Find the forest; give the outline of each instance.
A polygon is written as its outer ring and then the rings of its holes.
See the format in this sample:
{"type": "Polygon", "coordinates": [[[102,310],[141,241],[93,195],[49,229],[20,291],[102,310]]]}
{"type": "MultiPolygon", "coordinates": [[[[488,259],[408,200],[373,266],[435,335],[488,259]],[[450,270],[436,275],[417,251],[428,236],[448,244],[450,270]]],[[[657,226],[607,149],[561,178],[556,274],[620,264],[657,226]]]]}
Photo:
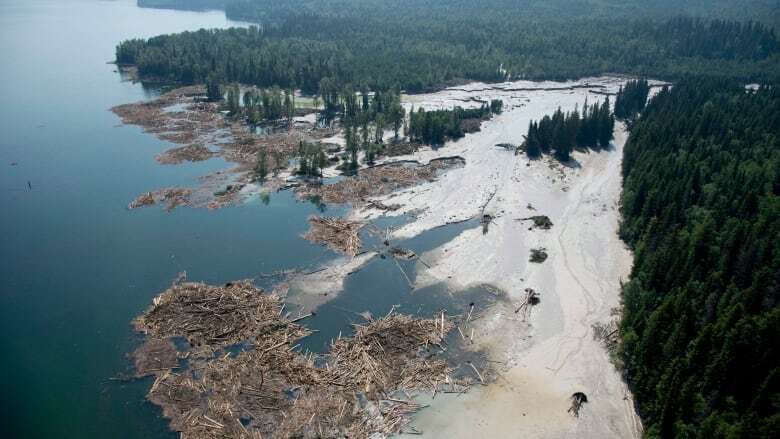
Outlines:
{"type": "Polygon", "coordinates": [[[486,9],[493,9],[495,14],[509,13],[518,18],[548,19],[578,17],[592,19],[604,18],[625,19],[639,16],[650,19],[664,19],[679,15],[746,21],[753,20],[775,27],[780,21],[780,13],[774,0],[556,0],[483,0],[479,2],[464,0],[290,0],[280,1],[257,0],[138,0],[138,6],[189,10],[196,9],[224,9],[230,19],[251,21],[266,24],[291,14],[321,14],[329,16],[386,14],[391,10],[400,10],[418,16],[432,17],[457,13],[464,15],[486,14],[486,9]]]}
{"type": "Polygon", "coordinates": [[[435,145],[442,145],[445,140],[462,138],[468,132],[479,131],[481,120],[490,119],[493,115],[502,113],[503,104],[502,100],[492,100],[489,105],[484,103],[480,108],[466,109],[456,107],[450,110],[443,110],[425,111],[423,107],[410,113],[408,132],[411,141],[435,145]]]}
{"type": "Polygon", "coordinates": [[[623,289],[624,314],[620,329],[622,340],[620,357],[649,437],[702,437],[727,438],[771,437],[780,430],[780,354],[777,342],[780,337],[780,114],[780,94],[776,87],[764,87],[752,92],[728,80],[686,79],[656,96],[633,125],[625,149],[621,236],[635,251],[634,271],[623,289]]]}
{"type": "Polygon", "coordinates": [[[349,161],[344,164],[345,170],[354,170],[358,168],[358,154],[360,150],[364,151],[366,164],[374,165],[374,160],[384,147],[384,130],[390,127],[394,133],[394,140],[398,142],[401,131],[405,124],[406,116],[405,109],[401,106],[400,91],[375,92],[372,96],[365,87],[359,94],[348,87],[339,94],[336,88],[325,88],[332,91],[323,93],[323,98],[325,109],[323,116],[328,120],[340,114],[342,123],[345,128],[345,136],[346,150],[349,155],[349,161]]]}
{"type": "Polygon", "coordinates": [[[625,85],[620,87],[616,99],[614,112],[616,117],[623,120],[633,120],[644,108],[646,104],[650,89],[647,79],[641,79],[639,80],[630,80],[625,85]]]}
{"type": "MultiPolygon", "coordinates": [[[[538,158],[543,154],[549,154],[553,152],[556,159],[562,162],[567,162],[570,158],[570,154],[575,148],[586,149],[596,149],[608,147],[613,137],[615,118],[611,111],[609,97],[600,106],[597,102],[590,107],[586,101],[583,106],[582,116],[578,109],[564,114],[560,108],[551,116],[546,115],[540,120],[530,122],[525,142],[522,146],[528,157],[533,159],[538,158]]],[[[622,97],[622,88],[617,99],[622,97]]]]}
{"type": "Polygon", "coordinates": [[[569,79],[606,73],[621,73],[675,80],[689,73],[759,82],[780,79],[780,43],[773,27],[777,13],[758,14],[762,7],[744,8],[742,14],[723,1],[722,16],[742,20],[731,21],[709,16],[702,18],[678,17],[661,13],[662,9],[685,12],[686,8],[669,8],[669,1],[648,2],[655,8],[628,1],[630,7],[600,8],[584,11],[568,2],[511,2],[507,0],[487,0],[479,2],[432,0],[425,1],[399,0],[390,2],[347,0],[269,2],[265,0],[232,0],[225,6],[228,16],[261,24],[257,27],[189,32],[121,42],[116,51],[117,63],[137,65],[141,78],[192,83],[203,83],[208,76],[264,87],[298,88],[308,93],[318,93],[322,79],[381,91],[396,87],[414,93],[468,80],[497,81],[508,79],[569,79]]]}

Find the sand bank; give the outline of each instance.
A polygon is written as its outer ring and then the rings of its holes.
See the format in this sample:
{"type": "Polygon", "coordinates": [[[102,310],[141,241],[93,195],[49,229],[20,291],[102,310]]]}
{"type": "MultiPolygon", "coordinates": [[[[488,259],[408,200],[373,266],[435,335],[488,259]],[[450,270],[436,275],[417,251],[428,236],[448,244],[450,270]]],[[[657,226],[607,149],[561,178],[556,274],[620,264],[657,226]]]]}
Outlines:
{"type": "MultiPolygon", "coordinates": [[[[530,119],[538,119],[559,107],[568,112],[587,99],[592,103],[618,88],[621,78],[598,78],[554,87],[519,83],[487,87],[476,84],[427,95],[409,96],[407,103],[410,107],[441,108],[498,98],[504,99],[506,111],[483,125],[481,132],[470,135],[439,150],[424,149],[408,157],[422,163],[443,155],[458,155],[465,158],[465,166],[449,172],[430,182],[380,198],[382,203],[402,205],[399,210],[385,214],[413,214],[416,219],[394,232],[396,237],[410,237],[446,223],[464,220],[487,212],[493,219],[486,234],[480,229],[469,229],[448,243],[423,256],[430,267],[418,267],[417,287],[445,280],[457,291],[478,283],[489,283],[507,291],[511,302],[520,303],[529,286],[539,293],[541,300],[525,321],[507,307],[495,307],[483,319],[475,340],[478,346],[486,347],[501,367],[498,380],[461,396],[441,395],[416,417],[416,427],[430,437],[616,437],[639,437],[641,428],[630,395],[602,345],[593,338],[592,324],[606,322],[619,304],[620,281],[628,277],[633,257],[617,236],[622,152],[626,137],[624,126],[617,126],[613,150],[573,154],[574,162],[563,165],[546,158],[535,162],[495,145],[502,143],[521,144],[530,119]],[[567,412],[573,392],[584,392],[589,399],[577,418],[567,412]],[[526,221],[517,220],[535,215],[547,215],[555,225],[548,230],[534,228],[526,221]],[[543,264],[529,264],[530,249],[544,247],[550,256],[543,264]]],[[[353,214],[364,219],[381,214],[369,209],[353,214]]]]}

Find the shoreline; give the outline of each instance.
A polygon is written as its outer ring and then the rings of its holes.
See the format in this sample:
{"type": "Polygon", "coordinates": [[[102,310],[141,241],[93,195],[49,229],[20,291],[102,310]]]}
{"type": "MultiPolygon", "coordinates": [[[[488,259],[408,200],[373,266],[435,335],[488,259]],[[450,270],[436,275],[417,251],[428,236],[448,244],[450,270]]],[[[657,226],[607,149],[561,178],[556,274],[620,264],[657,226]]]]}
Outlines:
{"type": "MultiPolygon", "coordinates": [[[[417,287],[444,281],[456,292],[476,283],[486,283],[506,291],[511,302],[517,304],[523,299],[523,289],[529,286],[540,293],[541,305],[534,307],[527,322],[519,321],[511,309],[496,307],[487,311],[476,332],[475,345],[489,350],[492,359],[501,363],[496,381],[459,396],[442,395],[431,401],[425,395],[420,401],[431,406],[415,415],[413,423],[417,429],[432,437],[459,437],[483,435],[490,437],[641,437],[641,424],[627,388],[600,341],[594,339],[592,324],[609,322],[619,304],[620,280],[628,278],[633,257],[617,235],[619,216],[617,208],[622,184],[621,169],[622,151],[627,135],[622,124],[616,128],[614,147],[604,152],[574,152],[575,165],[564,166],[547,158],[535,161],[492,148],[501,141],[516,141],[527,125],[512,109],[485,124],[482,131],[435,151],[426,149],[409,156],[423,163],[443,154],[463,156],[467,161],[464,168],[451,170],[437,180],[379,198],[379,202],[401,204],[402,208],[392,214],[418,212],[415,219],[394,232],[394,238],[409,238],[447,223],[468,219],[489,210],[494,218],[486,235],[478,229],[467,230],[448,243],[422,256],[430,267],[418,267],[417,287]],[[528,224],[515,220],[533,215],[548,215],[555,225],[549,230],[528,229],[528,224]],[[589,398],[577,418],[567,412],[574,392],[584,392],[589,398]],[[530,248],[545,247],[551,256],[543,265],[527,263],[530,248]]],[[[368,210],[350,213],[350,218],[367,219],[379,213],[368,210]]],[[[432,104],[445,106],[450,96],[432,104]]],[[[528,116],[536,118],[546,113],[537,111],[528,116]]]]}
{"type": "MultiPolygon", "coordinates": [[[[416,415],[414,423],[418,429],[437,437],[488,435],[492,437],[640,437],[641,425],[626,387],[601,343],[593,338],[591,325],[611,319],[612,309],[619,306],[620,281],[629,275],[632,256],[617,236],[620,169],[625,133],[621,127],[616,131],[615,150],[588,154],[576,153],[583,166],[571,178],[569,189],[556,201],[549,202],[544,212],[555,224],[550,231],[529,230],[513,218],[526,214],[522,203],[513,202],[523,198],[521,178],[511,179],[520,195],[514,200],[499,191],[497,208],[506,209],[486,237],[494,233],[498,236],[488,240],[473,231],[465,233],[436,251],[438,258],[427,257],[433,267],[425,272],[434,279],[445,279],[457,289],[479,280],[495,284],[506,290],[513,301],[520,300],[519,286],[531,285],[541,294],[541,304],[532,311],[527,327],[510,321],[513,315],[505,310],[496,311],[484,329],[480,344],[492,347],[491,356],[506,363],[497,381],[456,398],[445,396],[433,401],[429,409],[416,415]],[[550,258],[542,265],[518,263],[514,270],[507,261],[525,261],[526,248],[542,244],[550,253],[550,258]],[[589,401],[576,418],[567,413],[570,395],[580,391],[587,394],[589,401]],[[483,264],[473,263],[480,255],[491,255],[483,264]],[[518,238],[530,245],[510,245],[518,238]]],[[[530,177],[533,192],[544,197],[544,172],[530,177]]],[[[534,173],[537,163],[528,168],[520,166],[520,175],[534,173]]],[[[553,183],[548,189],[557,189],[553,183]]]]}
{"type": "MultiPolygon", "coordinates": [[[[521,143],[529,120],[562,108],[569,111],[587,99],[598,100],[624,82],[623,78],[607,77],[552,84],[521,81],[488,86],[479,82],[430,94],[405,96],[404,107],[430,109],[477,105],[492,98],[505,99],[506,111],[482,123],[482,130],[439,148],[424,147],[410,154],[381,158],[373,168],[392,163],[414,162],[423,167],[443,158],[458,157],[463,163],[429,179],[359,198],[343,218],[367,224],[381,217],[411,217],[402,226],[389,232],[388,239],[409,239],[440,227],[489,214],[489,225],[464,230],[445,243],[419,255],[412,291],[443,282],[452,295],[478,285],[488,285],[506,293],[506,300],[478,310],[480,317],[468,325],[468,351],[488,353],[493,379],[460,395],[418,394],[417,401],[431,406],[412,417],[417,429],[439,438],[466,435],[557,437],[640,437],[641,428],[630,394],[600,341],[594,339],[592,325],[608,323],[619,304],[620,280],[628,277],[633,257],[617,236],[622,154],[626,136],[623,125],[617,126],[612,149],[595,152],[574,152],[572,161],[562,164],[548,157],[533,161],[500,145],[521,143]],[[573,393],[584,392],[589,398],[577,418],[567,412],[573,393]],[[547,215],[554,225],[548,230],[534,228],[522,220],[535,215],[547,215]],[[529,251],[534,248],[544,248],[551,256],[542,264],[529,263],[529,251]],[[527,306],[529,290],[538,293],[541,303],[527,306]],[[378,206],[398,206],[389,211],[378,206]]],[[[367,252],[355,258],[340,257],[307,276],[289,278],[287,301],[312,311],[339,294],[348,275],[364,267],[377,253],[367,252]]],[[[339,142],[343,136],[342,132],[324,140],[339,142]]]]}

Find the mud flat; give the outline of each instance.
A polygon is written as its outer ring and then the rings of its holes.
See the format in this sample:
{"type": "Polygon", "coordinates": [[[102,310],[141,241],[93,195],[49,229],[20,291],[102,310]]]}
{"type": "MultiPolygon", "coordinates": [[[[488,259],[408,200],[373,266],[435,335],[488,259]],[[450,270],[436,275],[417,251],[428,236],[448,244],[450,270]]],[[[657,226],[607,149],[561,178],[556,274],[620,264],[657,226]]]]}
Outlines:
{"type": "MultiPolygon", "coordinates": [[[[505,293],[505,298],[480,309],[469,309],[453,327],[465,350],[489,356],[491,374],[474,367],[471,378],[481,383],[468,392],[417,394],[414,404],[431,406],[414,415],[413,427],[430,437],[640,437],[641,427],[629,393],[600,341],[594,339],[594,326],[610,323],[619,304],[620,280],[628,277],[633,257],[617,236],[622,152],[626,137],[624,127],[618,124],[612,148],[596,152],[574,152],[572,161],[562,164],[547,157],[533,162],[504,145],[520,145],[530,121],[561,108],[565,111],[603,99],[624,83],[624,78],[594,78],[566,83],[469,84],[435,93],[404,97],[406,109],[423,107],[427,109],[478,106],[493,99],[503,99],[505,112],[482,124],[482,130],[439,148],[421,147],[410,154],[384,158],[375,166],[334,184],[301,188],[301,196],[315,196],[331,202],[353,204],[343,223],[331,221],[310,237],[321,243],[335,243],[347,256],[319,270],[291,280],[287,303],[305,305],[309,311],[336,297],[346,278],[379,253],[359,253],[357,224],[369,225],[378,219],[404,215],[405,223],[387,231],[383,246],[390,248],[394,242],[412,239],[447,225],[480,219],[483,227],[470,227],[432,249],[414,255],[414,275],[404,274],[412,290],[421,292],[434,285],[444,285],[454,301],[474,287],[488,285],[505,293]],[[529,262],[532,249],[543,249],[548,257],[541,263],[529,262]]],[[[312,384],[309,412],[291,412],[289,428],[299,428],[315,405],[324,404],[339,415],[348,395],[332,406],[322,398],[321,380],[312,384]]],[[[216,430],[233,416],[228,412],[210,412],[204,428],[216,430]]],[[[383,435],[401,431],[401,422],[361,431],[383,435]]],[[[322,416],[324,431],[346,431],[353,427],[331,424],[322,416]]],[[[165,193],[151,193],[140,201],[168,202],[165,193]]],[[[248,354],[240,357],[242,370],[258,360],[248,354]]],[[[270,420],[265,412],[257,412],[257,429],[270,420]]],[[[438,340],[444,339],[443,329],[453,329],[442,321],[438,340]]],[[[308,362],[301,368],[324,374],[308,362]]],[[[226,195],[245,190],[232,184],[226,195]]],[[[416,351],[408,349],[405,359],[416,358],[416,351]]],[[[355,426],[371,418],[360,415],[355,426]]],[[[339,134],[326,140],[339,144],[339,134]]],[[[185,383],[170,382],[184,391],[185,383]]],[[[151,351],[165,350],[161,343],[151,351]]],[[[161,339],[178,334],[158,334],[161,339]]],[[[415,409],[396,419],[406,419],[415,409]]],[[[364,388],[367,395],[375,389],[364,388]]]]}
{"type": "MultiPolygon", "coordinates": [[[[266,154],[267,168],[271,176],[268,186],[272,188],[284,187],[284,179],[290,175],[289,160],[294,156],[301,141],[314,141],[331,134],[331,129],[316,128],[312,110],[298,109],[304,116],[295,117],[293,123],[289,125],[283,121],[277,121],[279,126],[257,135],[254,128],[242,120],[233,120],[224,114],[219,103],[206,101],[204,86],[188,86],[171,90],[152,100],[120,105],[110,109],[127,125],[137,125],[160,140],[179,145],[157,155],[155,160],[164,165],[178,165],[188,162],[197,162],[220,157],[236,166],[203,176],[196,187],[187,189],[194,195],[169,206],[169,210],[178,206],[201,207],[214,209],[236,204],[259,191],[259,186],[252,184],[255,180],[254,169],[262,152],[266,154]]],[[[151,205],[149,194],[141,194],[131,207],[141,207],[151,205]]],[[[164,192],[164,189],[149,193],[164,192]]]]}
{"type": "Polygon", "coordinates": [[[565,84],[520,82],[497,85],[473,84],[426,95],[407,96],[405,103],[408,107],[442,108],[503,98],[505,112],[483,125],[482,130],[437,150],[423,149],[412,155],[392,158],[425,162],[448,154],[465,158],[465,166],[451,170],[433,181],[377,198],[378,203],[402,206],[392,212],[368,208],[353,212],[353,217],[363,221],[383,215],[413,214],[415,219],[392,233],[395,238],[409,238],[446,224],[487,214],[490,228],[466,230],[453,240],[422,256],[428,264],[417,267],[416,288],[446,281],[454,293],[476,284],[490,284],[506,291],[513,306],[496,306],[485,312],[474,337],[474,347],[487,350],[499,368],[498,380],[459,396],[438,395],[429,408],[416,415],[415,426],[429,437],[616,437],[640,437],[641,425],[633,409],[632,398],[600,341],[594,339],[593,325],[609,322],[619,304],[620,281],[628,277],[633,257],[617,236],[622,152],[626,137],[624,127],[618,124],[612,149],[598,152],[574,152],[572,162],[563,165],[548,158],[532,161],[496,144],[521,144],[529,122],[561,108],[565,111],[602,99],[621,85],[623,78],[594,78],[565,84]],[[527,287],[537,292],[539,301],[525,316],[515,312],[527,298],[527,287]],[[549,256],[543,264],[528,263],[532,248],[545,248],[549,256]],[[537,215],[547,216],[552,225],[547,231],[523,220],[537,215]],[[573,394],[580,392],[588,396],[575,417],[571,411],[573,394]]]}

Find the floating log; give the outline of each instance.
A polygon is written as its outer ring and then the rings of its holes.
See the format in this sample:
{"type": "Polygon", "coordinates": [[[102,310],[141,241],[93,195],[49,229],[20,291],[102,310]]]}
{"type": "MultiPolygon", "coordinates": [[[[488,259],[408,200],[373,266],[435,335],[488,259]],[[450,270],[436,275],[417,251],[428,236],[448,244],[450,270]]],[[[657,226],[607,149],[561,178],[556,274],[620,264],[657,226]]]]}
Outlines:
{"type": "Polygon", "coordinates": [[[359,234],[360,229],[363,227],[363,223],[339,218],[311,216],[309,220],[311,228],[303,237],[312,242],[324,244],[330,248],[347,254],[354,257],[360,249],[362,243],[359,234]]]}

